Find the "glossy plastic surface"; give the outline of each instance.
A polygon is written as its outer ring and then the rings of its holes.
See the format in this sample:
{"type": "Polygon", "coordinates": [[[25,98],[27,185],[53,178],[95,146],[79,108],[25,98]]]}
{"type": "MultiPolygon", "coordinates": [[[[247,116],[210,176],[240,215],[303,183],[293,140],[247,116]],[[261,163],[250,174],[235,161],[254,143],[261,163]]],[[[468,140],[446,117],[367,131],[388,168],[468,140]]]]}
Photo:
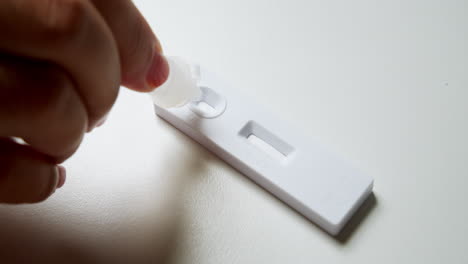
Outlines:
{"type": "Polygon", "coordinates": [[[161,117],[211,151],[306,217],[333,235],[338,233],[350,217],[372,191],[373,180],[352,167],[300,134],[298,130],[281,121],[274,118],[244,97],[237,95],[235,91],[212,74],[202,69],[199,84],[202,88],[203,94],[193,102],[181,107],[166,109],[155,104],[156,113],[161,117]]]}

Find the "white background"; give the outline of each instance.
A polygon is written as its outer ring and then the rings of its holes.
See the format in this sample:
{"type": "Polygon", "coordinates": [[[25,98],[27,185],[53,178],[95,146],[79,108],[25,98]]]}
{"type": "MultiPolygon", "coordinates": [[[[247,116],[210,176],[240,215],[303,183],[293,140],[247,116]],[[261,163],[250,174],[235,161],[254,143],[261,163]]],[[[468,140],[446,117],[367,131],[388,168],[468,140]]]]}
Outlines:
{"type": "Polygon", "coordinates": [[[374,195],[338,239],[331,237],[236,171],[154,115],[151,102],[147,96],[123,89],[117,103],[106,124],[87,137],[78,153],[65,164],[68,170],[68,181],[52,198],[43,204],[0,208],[0,246],[4,255],[22,259],[65,262],[182,263],[468,263],[468,216],[466,203],[468,199],[468,5],[467,0],[373,1],[240,0],[234,1],[208,0],[169,0],[161,1],[141,0],[136,2],[159,37],[167,54],[177,55],[199,62],[276,115],[293,123],[305,134],[318,141],[375,179],[374,195]]]}

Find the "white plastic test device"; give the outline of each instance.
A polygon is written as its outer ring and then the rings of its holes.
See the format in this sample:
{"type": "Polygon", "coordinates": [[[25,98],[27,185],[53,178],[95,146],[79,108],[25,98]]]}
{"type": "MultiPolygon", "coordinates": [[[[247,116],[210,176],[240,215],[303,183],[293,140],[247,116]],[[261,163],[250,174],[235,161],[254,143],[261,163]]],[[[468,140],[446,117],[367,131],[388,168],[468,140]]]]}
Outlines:
{"type": "Polygon", "coordinates": [[[217,76],[196,65],[190,65],[178,58],[168,57],[170,72],[167,81],[152,93],[156,114],[208,149],[271,193],[328,232],[333,235],[337,234],[372,191],[373,179],[361,173],[339,158],[331,154],[290,127],[276,120],[245,97],[240,96],[217,76]]]}

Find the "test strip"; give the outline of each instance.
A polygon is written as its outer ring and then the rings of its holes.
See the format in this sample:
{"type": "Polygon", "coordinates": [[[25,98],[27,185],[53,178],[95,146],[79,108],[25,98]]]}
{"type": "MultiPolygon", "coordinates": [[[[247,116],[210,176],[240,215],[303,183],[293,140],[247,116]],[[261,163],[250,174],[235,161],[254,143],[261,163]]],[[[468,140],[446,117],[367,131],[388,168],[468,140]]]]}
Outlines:
{"type": "Polygon", "coordinates": [[[156,114],[208,149],[242,173],[328,232],[333,235],[337,234],[372,191],[373,179],[357,170],[342,159],[332,154],[288,124],[276,119],[253,102],[249,102],[247,98],[237,94],[236,89],[232,89],[215,75],[203,69],[197,71],[202,94],[197,100],[184,106],[175,108],[163,108],[155,105],[156,114]]]}

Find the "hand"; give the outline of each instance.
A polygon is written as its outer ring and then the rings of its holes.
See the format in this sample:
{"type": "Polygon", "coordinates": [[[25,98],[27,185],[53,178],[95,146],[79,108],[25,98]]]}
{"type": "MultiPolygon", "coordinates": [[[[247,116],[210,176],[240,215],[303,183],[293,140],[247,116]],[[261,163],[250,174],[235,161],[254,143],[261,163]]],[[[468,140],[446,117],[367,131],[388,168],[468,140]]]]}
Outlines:
{"type": "Polygon", "coordinates": [[[0,5],[0,202],[9,203],[39,202],[50,196],[65,180],[65,169],[57,165],[71,156],[79,146],[85,132],[90,131],[103,120],[115,101],[121,84],[135,90],[145,92],[150,91],[164,82],[168,74],[168,66],[162,54],[160,44],[144,19],[130,0],[1,0],[0,5]],[[17,144],[11,137],[20,137],[28,144],[17,144]]]}

